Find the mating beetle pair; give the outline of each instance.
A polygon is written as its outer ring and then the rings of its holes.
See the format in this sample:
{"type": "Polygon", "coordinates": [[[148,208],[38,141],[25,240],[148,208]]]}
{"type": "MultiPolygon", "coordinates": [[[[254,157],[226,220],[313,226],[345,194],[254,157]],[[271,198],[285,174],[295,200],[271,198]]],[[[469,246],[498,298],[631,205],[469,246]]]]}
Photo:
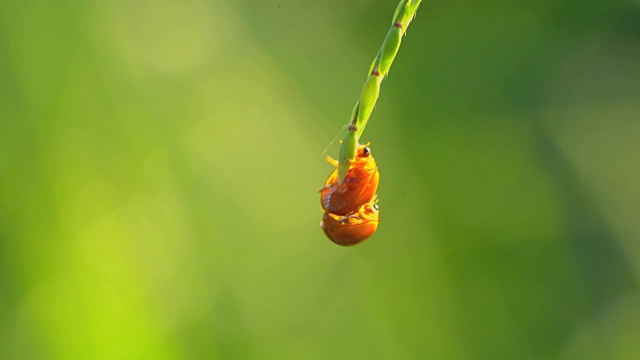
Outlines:
{"type": "MultiPolygon", "coordinates": [[[[329,239],[338,245],[347,246],[355,245],[367,239],[376,231],[379,223],[379,216],[376,193],[379,181],[379,172],[369,148],[365,145],[359,145],[356,158],[350,162],[350,166],[344,179],[339,183],[337,168],[328,177],[324,186],[320,191],[321,195],[321,204],[325,212],[320,225],[329,239]]],[[[336,167],[339,162],[328,156],[328,161],[336,167]]]]}
{"type": "Polygon", "coordinates": [[[365,240],[375,232],[379,223],[378,210],[376,203],[376,191],[378,186],[379,176],[375,161],[365,144],[356,147],[378,98],[381,82],[386,76],[397,53],[406,30],[413,19],[422,0],[401,0],[395,11],[391,27],[371,66],[360,96],[352,113],[349,130],[343,139],[340,151],[340,163],[328,157],[329,162],[336,166],[340,165],[329,177],[321,191],[321,203],[325,213],[320,224],[326,235],[337,244],[345,246],[355,245],[365,240]]]}

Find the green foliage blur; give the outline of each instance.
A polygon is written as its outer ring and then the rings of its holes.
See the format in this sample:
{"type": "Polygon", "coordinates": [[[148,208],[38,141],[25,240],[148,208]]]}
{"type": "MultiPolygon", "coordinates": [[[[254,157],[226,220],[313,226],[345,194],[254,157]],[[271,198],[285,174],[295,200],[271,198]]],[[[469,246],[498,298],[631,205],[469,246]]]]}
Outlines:
{"type": "MultiPolygon", "coordinates": [[[[341,248],[327,240],[319,227],[321,212],[318,191],[331,170],[322,153],[347,122],[371,63],[388,29],[397,1],[225,0],[4,0],[0,2],[0,359],[640,359],[640,4],[637,0],[581,1],[423,1],[386,81],[362,140],[370,142],[382,176],[379,191],[381,223],[376,235],[357,247],[341,248]]],[[[326,153],[336,157],[339,145],[335,141],[326,153]]]]}

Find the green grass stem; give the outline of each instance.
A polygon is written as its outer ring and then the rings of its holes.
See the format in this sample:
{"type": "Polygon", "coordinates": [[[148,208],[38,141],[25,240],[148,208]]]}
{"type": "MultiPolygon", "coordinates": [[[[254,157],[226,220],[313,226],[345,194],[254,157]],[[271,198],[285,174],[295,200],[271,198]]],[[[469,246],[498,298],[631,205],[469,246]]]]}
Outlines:
{"type": "Polygon", "coordinates": [[[368,76],[360,96],[352,113],[351,122],[348,130],[342,140],[340,151],[338,172],[339,176],[339,182],[343,180],[349,168],[349,162],[355,158],[360,138],[365,128],[369,118],[373,110],[379,95],[381,82],[385,78],[400,47],[402,38],[406,33],[407,28],[415,16],[417,9],[422,0],[403,0],[399,4],[395,11],[391,27],[388,32],[379,51],[376,56],[369,70],[368,76]]]}

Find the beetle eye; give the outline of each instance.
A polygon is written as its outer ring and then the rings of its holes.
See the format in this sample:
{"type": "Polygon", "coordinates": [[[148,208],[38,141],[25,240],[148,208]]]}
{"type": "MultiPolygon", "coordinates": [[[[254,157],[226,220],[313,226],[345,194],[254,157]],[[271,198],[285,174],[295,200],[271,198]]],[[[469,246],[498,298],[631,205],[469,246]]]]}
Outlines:
{"type": "Polygon", "coordinates": [[[379,209],[379,208],[378,204],[373,204],[373,206],[374,210],[378,211],[379,209]]]}
{"type": "Polygon", "coordinates": [[[365,157],[370,155],[371,152],[369,147],[365,147],[363,150],[363,154],[365,157]]]}

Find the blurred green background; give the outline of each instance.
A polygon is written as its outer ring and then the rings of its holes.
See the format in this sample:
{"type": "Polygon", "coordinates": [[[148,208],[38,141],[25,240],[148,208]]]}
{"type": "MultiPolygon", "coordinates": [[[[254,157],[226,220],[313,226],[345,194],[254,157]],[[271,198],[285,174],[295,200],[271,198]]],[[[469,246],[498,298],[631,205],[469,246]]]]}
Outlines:
{"type": "MultiPolygon", "coordinates": [[[[397,0],[319,1],[283,0],[87,1],[3,0],[0,4],[0,359],[640,359],[640,3],[636,1],[424,1],[392,68],[363,139],[370,142],[381,173],[380,191],[381,225],[374,236],[359,247],[341,248],[327,240],[318,226],[321,216],[318,191],[331,169],[321,154],[348,119],[366,76],[366,72],[389,27],[397,0]]],[[[336,157],[337,142],[327,152],[336,157]]]]}

